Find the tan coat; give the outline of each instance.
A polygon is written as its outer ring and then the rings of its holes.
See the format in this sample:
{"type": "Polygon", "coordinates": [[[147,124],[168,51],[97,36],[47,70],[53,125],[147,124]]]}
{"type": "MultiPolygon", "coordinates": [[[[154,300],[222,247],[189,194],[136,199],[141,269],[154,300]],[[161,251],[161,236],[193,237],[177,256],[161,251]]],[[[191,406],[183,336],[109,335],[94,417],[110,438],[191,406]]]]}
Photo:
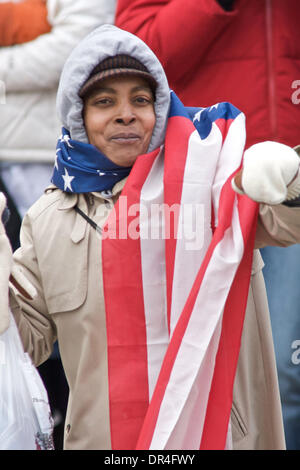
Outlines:
{"type": "MultiPolygon", "coordinates": [[[[39,295],[30,302],[11,289],[11,306],[19,327],[24,345],[36,364],[44,362],[51,354],[53,342],[58,338],[61,356],[70,389],[70,393],[65,430],[65,449],[111,449],[109,419],[105,313],[102,288],[101,251],[101,240],[95,231],[74,209],[75,203],[101,226],[124,185],[124,180],[115,185],[113,201],[103,199],[98,192],[90,194],[87,201],[83,195],[67,194],[53,187],[31,208],[24,220],[21,235],[22,247],[14,254],[15,261],[36,288],[39,295]]],[[[240,356],[234,390],[234,400],[231,423],[235,449],[284,449],[284,437],[270,324],[261,270],[263,265],[259,252],[255,251],[251,284],[240,356]]],[[[300,210],[279,206],[274,209],[261,205],[264,226],[260,221],[257,233],[257,246],[261,247],[267,243],[286,245],[300,241],[300,210]]]]}

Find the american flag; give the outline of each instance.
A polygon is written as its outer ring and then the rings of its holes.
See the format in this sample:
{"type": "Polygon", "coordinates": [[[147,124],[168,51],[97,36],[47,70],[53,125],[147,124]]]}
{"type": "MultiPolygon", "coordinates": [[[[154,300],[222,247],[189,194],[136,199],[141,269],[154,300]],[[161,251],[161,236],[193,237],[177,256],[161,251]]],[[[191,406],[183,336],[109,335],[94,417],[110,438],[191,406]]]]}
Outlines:
{"type": "Polygon", "coordinates": [[[243,114],[227,102],[203,109],[185,108],[173,92],[164,146],[151,153],[138,157],[119,200],[104,227],[102,245],[103,279],[106,312],[111,438],[113,449],[163,450],[220,449],[230,448],[230,415],[234,382],[249,286],[258,205],[245,196],[236,195],[231,186],[232,176],[241,168],[245,139],[245,120],[243,114]],[[153,226],[158,223],[151,210],[154,205],[163,208],[164,216],[159,220],[162,236],[151,236],[153,226]],[[187,208],[201,207],[198,214],[187,217],[187,208]],[[127,236],[118,236],[120,227],[127,226],[127,236]],[[179,208],[175,216],[168,212],[169,207],[179,208]],[[196,221],[196,230],[185,230],[196,221]],[[197,237],[197,229],[202,233],[197,237]]]}

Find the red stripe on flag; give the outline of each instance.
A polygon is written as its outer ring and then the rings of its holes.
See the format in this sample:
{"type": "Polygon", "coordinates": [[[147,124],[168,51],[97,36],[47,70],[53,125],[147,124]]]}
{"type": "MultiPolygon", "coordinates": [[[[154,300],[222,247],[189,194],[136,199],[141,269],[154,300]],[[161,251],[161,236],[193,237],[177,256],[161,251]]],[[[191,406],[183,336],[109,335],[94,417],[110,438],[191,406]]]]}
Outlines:
{"type": "MultiPolygon", "coordinates": [[[[110,235],[102,240],[103,283],[106,313],[108,368],[110,415],[112,449],[122,450],[134,448],[149,404],[148,387],[147,350],[141,263],[140,238],[135,239],[123,233],[119,240],[119,230],[124,230],[124,221],[130,230],[130,223],[137,224],[138,214],[128,216],[128,211],[124,214],[124,203],[120,204],[120,198],[110,215],[104,229],[104,233],[110,227],[110,235]],[[116,239],[112,238],[116,233],[116,239]]],[[[140,192],[158,153],[157,149],[150,154],[140,156],[136,162],[129,176],[121,196],[123,201],[126,196],[127,209],[140,202],[140,192]]]]}
{"type": "Polygon", "coordinates": [[[218,127],[220,130],[222,135],[223,141],[224,142],[227,136],[227,134],[231,125],[234,120],[235,119],[228,119],[220,118],[216,120],[215,123],[218,127]]]}

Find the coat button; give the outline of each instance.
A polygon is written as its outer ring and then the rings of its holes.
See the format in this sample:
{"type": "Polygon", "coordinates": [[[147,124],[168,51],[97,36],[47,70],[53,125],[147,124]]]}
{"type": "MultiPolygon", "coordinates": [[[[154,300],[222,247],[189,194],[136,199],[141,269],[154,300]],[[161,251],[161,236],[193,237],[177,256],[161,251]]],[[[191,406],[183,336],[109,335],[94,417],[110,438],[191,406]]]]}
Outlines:
{"type": "Polygon", "coordinates": [[[66,432],[69,433],[71,429],[71,425],[69,423],[66,427],[66,432]]]}

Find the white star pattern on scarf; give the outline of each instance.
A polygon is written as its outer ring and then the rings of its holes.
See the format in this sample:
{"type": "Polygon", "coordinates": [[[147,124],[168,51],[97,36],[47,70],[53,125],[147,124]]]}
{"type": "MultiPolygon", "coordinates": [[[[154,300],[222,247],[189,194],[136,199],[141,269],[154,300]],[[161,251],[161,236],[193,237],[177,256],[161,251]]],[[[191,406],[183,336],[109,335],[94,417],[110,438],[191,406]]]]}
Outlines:
{"type": "Polygon", "coordinates": [[[56,150],[55,163],[55,167],[58,171],[58,161],[57,163],[58,156],[58,152],[62,151],[60,150],[62,149],[58,149],[56,150]]]}
{"type": "MultiPolygon", "coordinates": [[[[106,172],[99,170],[97,170],[99,176],[105,176],[106,174],[106,172]]],[[[117,176],[118,176],[118,173],[113,172],[112,175],[117,176]]]]}
{"type": "Polygon", "coordinates": [[[65,134],[66,135],[61,135],[60,140],[61,142],[65,142],[66,143],[68,147],[73,148],[75,148],[68,142],[71,140],[70,136],[69,136],[65,134]]]}
{"type": "Polygon", "coordinates": [[[73,192],[71,185],[72,180],[76,177],[72,176],[70,176],[66,168],[64,168],[65,172],[65,173],[62,177],[64,181],[64,191],[66,191],[68,189],[73,192]]]}

